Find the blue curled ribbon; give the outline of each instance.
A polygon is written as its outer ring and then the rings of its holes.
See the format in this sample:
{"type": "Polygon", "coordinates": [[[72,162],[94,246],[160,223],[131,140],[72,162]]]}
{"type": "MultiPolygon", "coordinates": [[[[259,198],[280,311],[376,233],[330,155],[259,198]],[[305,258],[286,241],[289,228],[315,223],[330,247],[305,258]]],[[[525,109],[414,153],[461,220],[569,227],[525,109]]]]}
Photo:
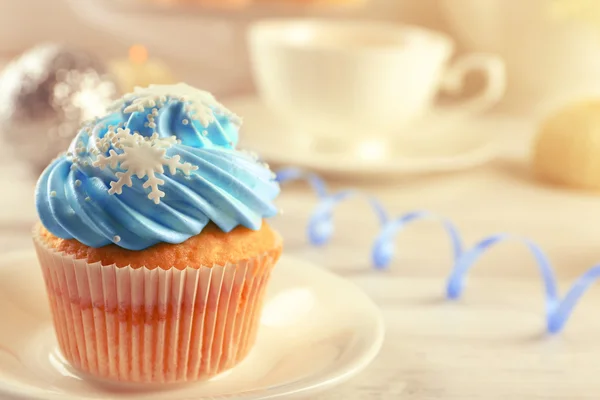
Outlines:
{"type": "Polygon", "coordinates": [[[451,221],[425,210],[412,211],[395,218],[391,218],[382,204],[377,198],[356,190],[345,189],[335,193],[330,193],[325,182],[317,175],[294,167],[281,169],[277,173],[277,180],[282,183],[298,180],[307,181],[319,198],[319,202],[310,217],[307,228],[307,235],[311,244],[317,246],[325,245],[331,238],[334,232],[333,211],[341,203],[352,198],[362,198],[371,206],[380,223],[380,231],[372,246],[371,257],[374,267],[379,270],[388,269],[395,251],[395,238],[408,224],[422,220],[435,220],[441,224],[449,238],[453,252],[452,269],[446,283],[445,297],[450,300],[459,299],[463,292],[468,273],[483,255],[497,245],[510,240],[523,244],[533,256],[537,264],[544,287],[546,328],[549,333],[554,334],[562,331],[574,309],[584,294],[600,277],[600,264],[594,266],[578,278],[565,295],[561,298],[552,264],[540,246],[528,239],[504,233],[495,234],[483,239],[470,248],[465,247],[459,231],[451,221]]]}

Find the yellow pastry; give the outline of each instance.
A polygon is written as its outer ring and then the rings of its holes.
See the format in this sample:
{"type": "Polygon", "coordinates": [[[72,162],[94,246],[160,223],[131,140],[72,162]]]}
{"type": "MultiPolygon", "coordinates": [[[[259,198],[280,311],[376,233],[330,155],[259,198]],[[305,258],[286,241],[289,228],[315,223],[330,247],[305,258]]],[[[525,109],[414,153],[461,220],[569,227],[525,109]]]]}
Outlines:
{"type": "Polygon", "coordinates": [[[537,177],[550,182],[571,187],[594,190],[600,190],[600,99],[594,99],[571,104],[551,115],[542,123],[533,147],[533,169],[537,177]]]}

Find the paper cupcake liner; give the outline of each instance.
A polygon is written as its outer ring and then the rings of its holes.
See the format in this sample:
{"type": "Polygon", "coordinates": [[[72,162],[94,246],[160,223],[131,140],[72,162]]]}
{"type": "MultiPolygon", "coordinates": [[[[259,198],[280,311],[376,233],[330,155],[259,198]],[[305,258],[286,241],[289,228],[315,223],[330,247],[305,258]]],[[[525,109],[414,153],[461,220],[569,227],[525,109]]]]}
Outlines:
{"type": "Polygon", "coordinates": [[[79,260],[50,248],[38,237],[34,237],[34,243],[43,272],[59,346],[65,358],[76,368],[95,377],[127,382],[149,382],[164,383],[202,380],[218,374],[236,365],[247,355],[255,341],[266,287],[272,267],[279,257],[280,249],[275,249],[260,256],[236,263],[182,269],[140,268],[109,266],[79,260]]]}

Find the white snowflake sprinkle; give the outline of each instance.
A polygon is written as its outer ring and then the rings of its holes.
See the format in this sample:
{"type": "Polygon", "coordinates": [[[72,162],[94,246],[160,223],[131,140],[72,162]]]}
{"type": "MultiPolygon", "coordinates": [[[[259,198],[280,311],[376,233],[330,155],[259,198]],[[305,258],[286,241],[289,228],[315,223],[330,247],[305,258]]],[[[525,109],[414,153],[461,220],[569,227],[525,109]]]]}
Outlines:
{"type": "Polygon", "coordinates": [[[180,83],[175,85],[151,85],[147,88],[136,87],[134,92],[126,95],[120,100],[113,104],[110,109],[113,111],[122,111],[126,113],[137,112],[142,112],[147,108],[160,107],[169,97],[190,103],[184,109],[191,114],[191,118],[200,122],[203,126],[207,126],[215,120],[214,114],[224,115],[230,118],[234,124],[241,125],[241,119],[218,102],[213,95],[208,92],[196,89],[186,84],[180,83]],[[129,102],[131,103],[124,108],[122,107],[129,102]]]}
{"type": "Polygon", "coordinates": [[[158,187],[164,185],[164,181],[156,176],[156,173],[163,174],[165,165],[173,176],[179,170],[188,175],[199,167],[186,162],[180,162],[181,157],[177,155],[167,159],[166,151],[174,145],[177,140],[175,136],[167,138],[159,138],[156,132],[149,138],[136,133],[132,134],[129,129],[119,129],[115,137],[119,146],[113,146],[123,151],[118,154],[114,149],[110,149],[108,156],[100,155],[92,165],[102,169],[109,166],[113,169],[119,167],[126,172],[115,172],[118,180],[110,183],[109,194],[121,194],[123,186],[132,187],[132,178],[135,174],[139,179],[146,177],[143,188],[151,188],[148,198],[159,204],[161,199],[166,194],[158,187]]]}

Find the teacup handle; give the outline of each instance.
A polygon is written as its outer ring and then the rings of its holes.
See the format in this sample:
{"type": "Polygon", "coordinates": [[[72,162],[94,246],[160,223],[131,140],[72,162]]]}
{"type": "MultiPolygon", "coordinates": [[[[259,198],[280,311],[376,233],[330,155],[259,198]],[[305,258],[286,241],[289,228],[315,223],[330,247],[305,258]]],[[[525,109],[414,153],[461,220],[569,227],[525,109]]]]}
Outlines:
{"type": "Polygon", "coordinates": [[[476,71],[481,71],[485,74],[486,80],[485,86],[480,93],[469,99],[455,106],[444,107],[447,111],[471,114],[482,112],[497,104],[502,98],[506,89],[506,73],[504,61],[498,55],[483,53],[473,53],[462,56],[447,69],[444,75],[440,86],[441,90],[453,95],[458,95],[463,91],[466,77],[468,73],[476,71]]]}

